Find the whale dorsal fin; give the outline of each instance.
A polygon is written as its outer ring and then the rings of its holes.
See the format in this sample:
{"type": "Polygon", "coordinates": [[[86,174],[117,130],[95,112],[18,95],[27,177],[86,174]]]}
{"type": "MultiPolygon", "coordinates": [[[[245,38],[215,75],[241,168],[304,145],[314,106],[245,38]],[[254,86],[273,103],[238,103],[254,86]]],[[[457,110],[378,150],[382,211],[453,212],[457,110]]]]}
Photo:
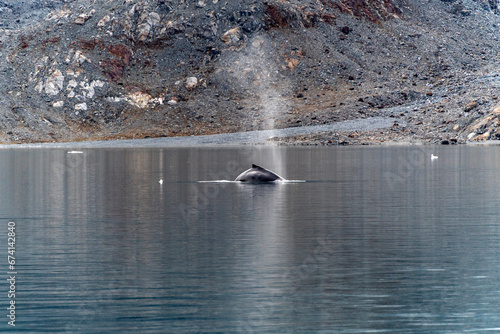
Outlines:
{"type": "Polygon", "coordinates": [[[252,168],[259,169],[265,169],[257,165],[253,164],[252,163],[252,168]]]}

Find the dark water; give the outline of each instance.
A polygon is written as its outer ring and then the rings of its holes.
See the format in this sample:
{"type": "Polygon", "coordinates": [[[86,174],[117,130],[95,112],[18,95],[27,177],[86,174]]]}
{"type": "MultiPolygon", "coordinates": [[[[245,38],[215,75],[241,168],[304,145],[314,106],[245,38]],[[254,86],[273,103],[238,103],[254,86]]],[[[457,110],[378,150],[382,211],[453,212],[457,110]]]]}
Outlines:
{"type": "MultiPolygon", "coordinates": [[[[500,333],[500,147],[453,147],[232,148],[104,149],[85,149],[82,154],[70,154],[60,149],[21,149],[0,151],[0,241],[2,277],[7,277],[7,222],[16,222],[16,332],[47,333],[451,333],[500,333]],[[285,178],[309,182],[266,185],[196,182],[232,179],[255,162],[276,171],[285,178]],[[440,156],[431,162],[430,153],[440,156]]],[[[0,331],[14,331],[7,323],[8,284],[4,279],[0,331]]]]}

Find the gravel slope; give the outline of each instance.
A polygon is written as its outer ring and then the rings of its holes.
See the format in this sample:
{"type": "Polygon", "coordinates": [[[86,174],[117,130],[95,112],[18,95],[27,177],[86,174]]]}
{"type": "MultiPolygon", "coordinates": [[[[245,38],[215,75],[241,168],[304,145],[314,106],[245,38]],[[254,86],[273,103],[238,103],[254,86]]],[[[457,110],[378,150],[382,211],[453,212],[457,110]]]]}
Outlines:
{"type": "Polygon", "coordinates": [[[61,0],[57,1],[0,1],[0,83],[3,102],[0,106],[0,143],[54,142],[185,136],[321,125],[374,117],[391,118],[393,122],[390,128],[328,130],[319,135],[291,134],[280,143],[331,144],[399,142],[453,143],[500,138],[500,112],[494,111],[498,103],[498,43],[500,19],[497,1],[480,0],[430,0],[425,3],[415,0],[353,1],[349,0],[287,1],[271,0],[267,2],[250,0],[150,1],[61,0]]]}

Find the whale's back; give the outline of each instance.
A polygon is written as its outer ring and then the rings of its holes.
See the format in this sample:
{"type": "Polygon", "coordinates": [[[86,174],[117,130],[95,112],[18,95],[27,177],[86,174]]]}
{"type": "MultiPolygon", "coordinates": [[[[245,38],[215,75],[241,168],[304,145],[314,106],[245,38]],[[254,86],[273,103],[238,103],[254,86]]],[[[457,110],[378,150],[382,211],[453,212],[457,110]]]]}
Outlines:
{"type": "Polygon", "coordinates": [[[252,164],[252,168],[249,169],[240,174],[235,180],[235,181],[255,183],[264,182],[270,182],[279,180],[283,180],[283,178],[271,171],[254,164],[252,164]]]}

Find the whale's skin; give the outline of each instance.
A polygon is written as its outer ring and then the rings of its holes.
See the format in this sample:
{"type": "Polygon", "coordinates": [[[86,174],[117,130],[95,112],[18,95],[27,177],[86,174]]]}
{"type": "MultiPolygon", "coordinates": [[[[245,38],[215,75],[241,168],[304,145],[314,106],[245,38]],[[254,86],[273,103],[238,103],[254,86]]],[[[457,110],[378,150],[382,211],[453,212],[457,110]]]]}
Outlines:
{"type": "Polygon", "coordinates": [[[262,167],[252,164],[252,168],[249,169],[241,173],[235,180],[236,181],[252,183],[260,183],[278,181],[283,181],[284,179],[280,176],[273,172],[262,167]]]}

